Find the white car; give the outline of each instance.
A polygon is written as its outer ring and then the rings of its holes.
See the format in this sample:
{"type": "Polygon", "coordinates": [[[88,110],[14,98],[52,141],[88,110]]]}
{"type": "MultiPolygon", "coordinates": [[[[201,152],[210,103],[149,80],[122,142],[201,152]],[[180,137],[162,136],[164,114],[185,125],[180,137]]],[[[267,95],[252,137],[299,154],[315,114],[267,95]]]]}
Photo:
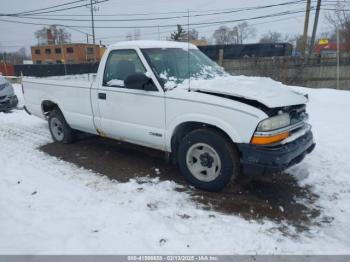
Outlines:
{"type": "Polygon", "coordinates": [[[109,46],[102,59],[95,79],[91,82],[85,81],[51,80],[28,78],[23,80],[26,109],[34,115],[48,120],[50,131],[55,142],[69,143],[74,141],[77,130],[162,150],[178,164],[182,173],[192,185],[205,190],[218,191],[222,189],[241,172],[248,174],[281,171],[301,161],[306,154],[312,151],[315,145],[306,111],[307,98],[303,95],[292,91],[287,86],[267,78],[231,76],[191,44],[162,41],[132,41],[122,42],[109,46]]]}
{"type": "Polygon", "coordinates": [[[15,108],[18,104],[18,100],[16,94],[15,96],[14,90],[10,82],[5,79],[6,78],[1,75],[0,76],[0,112],[9,111],[15,108]]]}

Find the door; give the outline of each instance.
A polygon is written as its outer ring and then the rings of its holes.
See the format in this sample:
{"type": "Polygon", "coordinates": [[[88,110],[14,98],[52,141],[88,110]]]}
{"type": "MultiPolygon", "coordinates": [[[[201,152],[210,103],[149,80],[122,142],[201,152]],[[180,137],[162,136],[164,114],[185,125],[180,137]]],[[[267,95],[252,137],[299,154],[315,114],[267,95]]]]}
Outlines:
{"type": "Polygon", "coordinates": [[[143,90],[129,89],[124,86],[124,80],[129,76],[136,73],[141,73],[146,74],[147,68],[140,58],[136,50],[131,49],[129,50],[114,50],[109,53],[106,63],[104,74],[97,93],[101,127],[102,133],[109,137],[151,147],[161,149],[165,149],[165,115],[164,92],[156,87],[155,83],[152,81],[153,88],[149,91],[143,90]]]}

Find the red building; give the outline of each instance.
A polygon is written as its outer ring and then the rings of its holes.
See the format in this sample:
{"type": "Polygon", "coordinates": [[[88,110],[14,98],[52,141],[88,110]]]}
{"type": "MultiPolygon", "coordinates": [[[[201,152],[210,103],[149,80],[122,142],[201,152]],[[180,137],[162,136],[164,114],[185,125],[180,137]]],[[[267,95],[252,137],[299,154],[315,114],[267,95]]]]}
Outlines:
{"type": "Polygon", "coordinates": [[[7,63],[0,62],[0,74],[6,76],[14,76],[15,72],[14,70],[14,66],[10,64],[5,64],[7,63]]]}
{"type": "MultiPolygon", "coordinates": [[[[318,55],[325,56],[335,56],[337,52],[338,46],[338,44],[335,42],[330,42],[327,40],[328,41],[323,41],[318,44],[314,49],[314,53],[318,55]]],[[[343,53],[348,52],[350,52],[350,46],[343,43],[339,43],[339,48],[339,52],[343,53]]]]}

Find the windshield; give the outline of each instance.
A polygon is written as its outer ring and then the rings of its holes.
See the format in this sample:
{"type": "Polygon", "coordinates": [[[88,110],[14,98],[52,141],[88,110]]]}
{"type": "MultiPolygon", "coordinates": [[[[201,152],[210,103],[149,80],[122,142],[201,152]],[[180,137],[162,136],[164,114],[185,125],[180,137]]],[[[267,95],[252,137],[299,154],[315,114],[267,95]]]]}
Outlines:
{"type": "Polygon", "coordinates": [[[209,79],[218,76],[222,76],[227,74],[224,70],[202,53],[200,50],[192,49],[188,52],[187,50],[179,48],[152,48],[150,49],[143,49],[142,51],[151,67],[164,87],[168,88],[172,88],[181,83],[185,80],[191,78],[209,79]]]}

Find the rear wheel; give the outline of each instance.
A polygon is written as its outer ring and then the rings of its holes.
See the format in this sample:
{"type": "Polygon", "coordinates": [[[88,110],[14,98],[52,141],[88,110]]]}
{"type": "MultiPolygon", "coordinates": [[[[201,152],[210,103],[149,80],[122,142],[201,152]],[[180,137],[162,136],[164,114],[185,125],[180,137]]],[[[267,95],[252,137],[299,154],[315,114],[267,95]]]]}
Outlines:
{"type": "Polygon", "coordinates": [[[48,121],[49,125],[50,132],[52,137],[55,142],[66,143],[73,143],[76,137],[76,131],[69,126],[60,110],[56,109],[55,109],[50,112],[48,121]]]}
{"type": "Polygon", "coordinates": [[[183,139],[180,143],[178,151],[178,159],[180,170],[189,182],[196,187],[202,189],[209,191],[220,191],[229,183],[231,179],[239,175],[239,156],[237,152],[230,141],[224,137],[221,133],[210,129],[200,129],[191,132],[183,138],[183,139]]]}

